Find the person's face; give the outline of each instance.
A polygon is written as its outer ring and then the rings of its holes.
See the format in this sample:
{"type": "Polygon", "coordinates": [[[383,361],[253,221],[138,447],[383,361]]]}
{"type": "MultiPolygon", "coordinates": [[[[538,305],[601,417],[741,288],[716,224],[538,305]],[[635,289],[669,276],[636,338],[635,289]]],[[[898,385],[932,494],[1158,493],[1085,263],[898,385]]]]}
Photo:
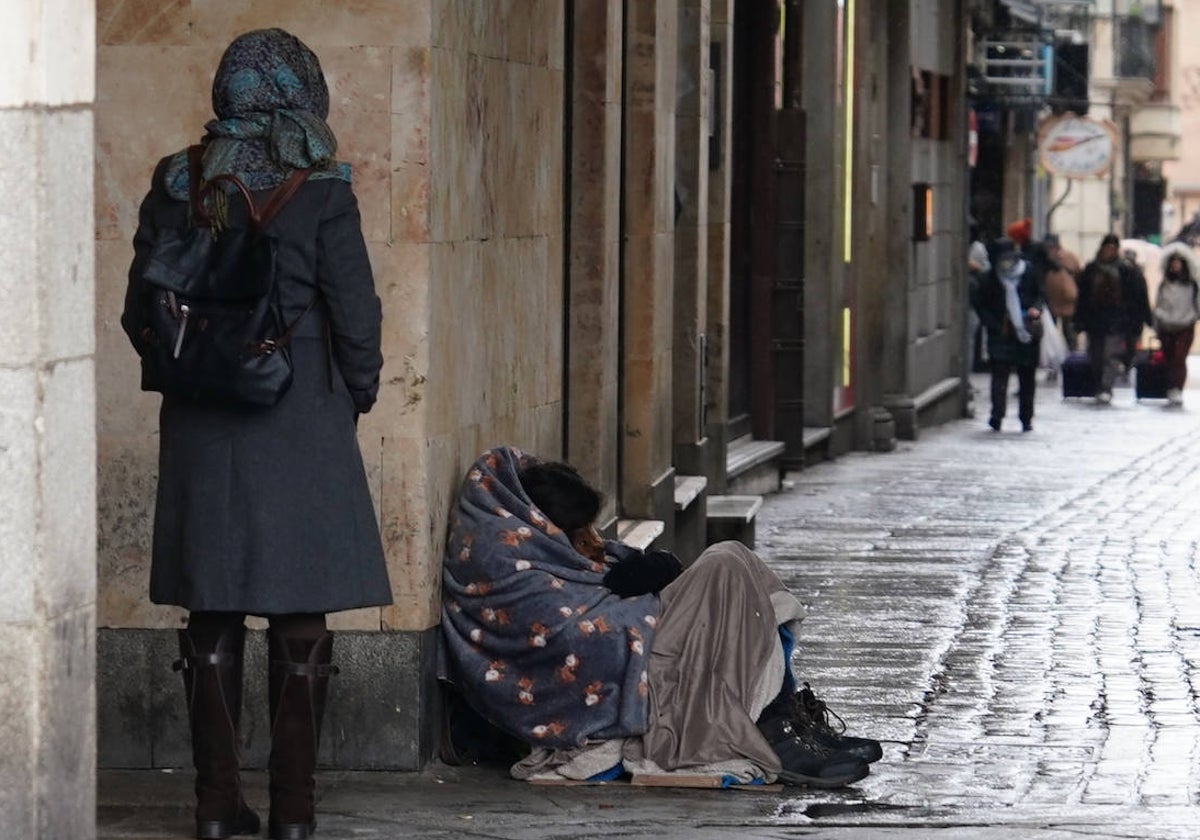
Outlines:
{"type": "Polygon", "coordinates": [[[997,272],[1003,275],[1011,272],[1016,265],[1020,258],[1018,253],[1014,251],[1004,254],[996,259],[996,268],[997,272]]]}
{"type": "Polygon", "coordinates": [[[1168,272],[1174,274],[1180,274],[1183,270],[1183,260],[1179,257],[1172,257],[1168,263],[1168,272]]]}
{"type": "Polygon", "coordinates": [[[1110,244],[1106,244],[1101,246],[1099,253],[1099,259],[1104,262],[1112,262],[1116,260],[1118,256],[1119,250],[1118,246],[1110,244]]]}
{"type": "Polygon", "coordinates": [[[568,537],[576,551],[593,561],[597,563],[603,563],[605,559],[605,553],[603,539],[592,525],[568,533],[568,537]]]}

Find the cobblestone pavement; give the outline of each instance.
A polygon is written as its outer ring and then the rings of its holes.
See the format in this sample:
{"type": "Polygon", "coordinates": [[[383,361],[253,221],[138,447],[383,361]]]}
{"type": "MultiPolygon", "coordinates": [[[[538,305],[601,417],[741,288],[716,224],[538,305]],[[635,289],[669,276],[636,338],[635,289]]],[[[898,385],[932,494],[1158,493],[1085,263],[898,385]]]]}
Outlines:
{"type": "MultiPolygon", "coordinates": [[[[760,518],[757,549],[809,606],[795,668],[851,725],[851,731],[886,739],[885,756],[868,778],[847,792],[712,792],[632,789],[625,786],[540,788],[507,780],[500,770],[434,767],[421,774],[322,774],[319,838],[716,838],[1039,838],[1200,838],[1200,576],[1196,561],[1200,529],[1200,392],[1188,392],[1190,410],[1134,403],[1131,391],[1120,389],[1112,406],[1059,400],[1052,386],[1043,385],[1032,434],[990,431],[979,418],[930,430],[891,453],[855,453],[789,476],[790,489],[767,500],[760,518]]],[[[187,837],[188,773],[101,773],[100,838],[187,837]]],[[[262,774],[249,774],[251,802],[266,801],[262,774]]]]}

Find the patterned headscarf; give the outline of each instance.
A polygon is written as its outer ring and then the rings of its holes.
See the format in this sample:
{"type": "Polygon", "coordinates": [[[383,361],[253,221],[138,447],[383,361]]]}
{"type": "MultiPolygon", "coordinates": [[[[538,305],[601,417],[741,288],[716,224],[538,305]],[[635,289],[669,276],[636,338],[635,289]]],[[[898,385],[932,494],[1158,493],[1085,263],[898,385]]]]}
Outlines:
{"type": "MultiPolygon", "coordinates": [[[[313,178],[334,177],[350,182],[350,165],[334,161],[337,140],[325,120],[329,109],[329,92],[317,56],[297,38],[279,28],[251,31],[236,38],[225,51],[213,81],[212,102],[216,118],[205,125],[203,172],[205,178],[227,173],[235,175],[251,190],[274,188],[283,181],[293,169],[314,168],[313,178]]],[[[188,190],[186,150],[173,157],[166,174],[167,191],[178,200],[186,199],[188,190]]]]}

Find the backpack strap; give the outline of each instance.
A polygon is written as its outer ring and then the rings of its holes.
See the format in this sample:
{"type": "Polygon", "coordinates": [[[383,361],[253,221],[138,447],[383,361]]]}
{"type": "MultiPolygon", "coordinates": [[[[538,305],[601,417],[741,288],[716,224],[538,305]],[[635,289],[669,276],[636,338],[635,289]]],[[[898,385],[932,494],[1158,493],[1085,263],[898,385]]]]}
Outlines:
{"type": "Polygon", "coordinates": [[[203,199],[213,184],[220,181],[230,183],[240,191],[248,206],[251,223],[257,230],[262,231],[292,197],[312,172],[311,168],[293,170],[286,179],[270,193],[260,210],[249,190],[241,180],[232,174],[219,174],[205,181],[202,172],[203,146],[198,144],[188,147],[189,179],[189,199],[192,216],[195,221],[205,223],[210,222],[210,216],[204,205],[203,199]]]}
{"type": "Polygon", "coordinates": [[[256,356],[264,356],[272,354],[278,349],[290,343],[296,328],[315,306],[320,296],[318,292],[310,301],[303,312],[293,320],[282,334],[272,339],[265,339],[251,343],[250,348],[256,356]]]}
{"type": "Polygon", "coordinates": [[[310,168],[293,170],[285,181],[275,188],[266,201],[256,220],[260,230],[264,229],[307,179],[312,170],[310,168]]]}

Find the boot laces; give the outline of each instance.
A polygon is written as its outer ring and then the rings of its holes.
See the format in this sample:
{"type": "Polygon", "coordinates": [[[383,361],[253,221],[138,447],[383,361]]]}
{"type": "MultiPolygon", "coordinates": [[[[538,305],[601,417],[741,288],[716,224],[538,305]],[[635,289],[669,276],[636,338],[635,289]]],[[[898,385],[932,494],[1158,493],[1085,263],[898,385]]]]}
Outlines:
{"type": "Polygon", "coordinates": [[[807,721],[810,726],[824,731],[829,734],[840,736],[844,734],[847,728],[844,719],[830,709],[824,701],[816,697],[808,682],[804,682],[803,687],[796,695],[797,710],[801,719],[807,721]]]}

